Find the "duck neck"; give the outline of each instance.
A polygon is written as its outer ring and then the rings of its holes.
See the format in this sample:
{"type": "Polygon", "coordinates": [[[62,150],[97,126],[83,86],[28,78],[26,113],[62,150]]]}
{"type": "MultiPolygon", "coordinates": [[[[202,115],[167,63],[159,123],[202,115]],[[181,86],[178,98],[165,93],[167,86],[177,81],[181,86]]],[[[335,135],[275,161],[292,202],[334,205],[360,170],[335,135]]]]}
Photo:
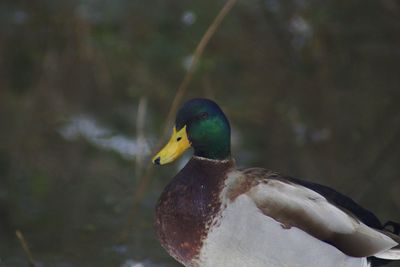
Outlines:
{"type": "Polygon", "coordinates": [[[194,150],[194,155],[201,158],[204,158],[212,160],[227,160],[231,158],[230,141],[230,137],[225,137],[223,138],[214,138],[207,140],[209,142],[203,142],[200,144],[195,143],[193,144],[194,150]]]}

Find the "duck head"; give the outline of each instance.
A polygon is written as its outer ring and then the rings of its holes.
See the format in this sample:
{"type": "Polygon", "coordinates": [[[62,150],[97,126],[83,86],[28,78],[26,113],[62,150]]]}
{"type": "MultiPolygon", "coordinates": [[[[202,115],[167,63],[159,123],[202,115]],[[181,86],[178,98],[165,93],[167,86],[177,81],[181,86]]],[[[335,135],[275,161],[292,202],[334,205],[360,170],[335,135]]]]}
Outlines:
{"type": "Polygon", "coordinates": [[[191,147],[194,149],[194,155],[200,157],[216,160],[224,160],[230,158],[230,127],[229,122],[220,107],[214,101],[207,99],[196,98],[188,101],[180,108],[177,114],[172,135],[168,143],[154,156],[152,160],[154,164],[163,165],[172,162],[180,156],[191,147]]]}

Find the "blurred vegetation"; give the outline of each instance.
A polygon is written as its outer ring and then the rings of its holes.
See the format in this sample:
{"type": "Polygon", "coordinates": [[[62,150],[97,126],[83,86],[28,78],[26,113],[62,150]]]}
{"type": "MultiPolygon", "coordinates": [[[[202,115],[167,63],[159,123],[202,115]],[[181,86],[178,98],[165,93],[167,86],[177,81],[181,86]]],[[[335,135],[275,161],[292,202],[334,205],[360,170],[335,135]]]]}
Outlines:
{"type": "MultiPolygon", "coordinates": [[[[223,5],[224,1],[127,1],[60,0],[18,1],[2,0],[0,7],[0,266],[27,266],[23,252],[14,235],[16,229],[21,229],[29,243],[36,258],[45,266],[126,266],[133,261],[145,261],[145,266],[178,266],[160,247],[153,232],[153,206],[162,189],[177,170],[177,165],[157,170],[141,204],[128,240],[123,244],[117,244],[116,237],[125,226],[131,210],[133,193],[141,172],[150,155],[145,149],[126,157],[116,150],[104,149],[108,139],[119,134],[135,141],[142,134],[151,149],[157,143],[167,113],[194,49],[209,24],[223,5]],[[83,134],[71,139],[63,135],[62,129],[75,118],[83,115],[107,129],[106,134],[95,142],[83,134]],[[147,104],[141,133],[138,129],[138,103],[145,100],[147,104]]],[[[209,97],[215,99],[226,111],[233,126],[234,155],[241,166],[262,166],[329,185],[347,194],[376,213],[384,221],[389,219],[400,221],[400,109],[398,103],[400,96],[400,2],[393,0],[372,1],[252,0],[239,2],[225,20],[207,48],[186,97],[209,97]]]]}

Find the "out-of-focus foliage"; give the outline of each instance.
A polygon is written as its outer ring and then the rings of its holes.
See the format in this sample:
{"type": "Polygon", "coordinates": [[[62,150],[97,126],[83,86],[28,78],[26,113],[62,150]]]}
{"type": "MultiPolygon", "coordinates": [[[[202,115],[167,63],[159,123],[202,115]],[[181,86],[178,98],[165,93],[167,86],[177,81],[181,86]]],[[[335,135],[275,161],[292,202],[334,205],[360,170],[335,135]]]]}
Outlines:
{"type": "MultiPolygon", "coordinates": [[[[61,0],[21,1],[2,0],[0,7],[0,266],[26,266],[24,255],[14,236],[15,229],[21,229],[30,243],[35,257],[46,266],[126,266],[144,260],[146,266],[178,266],[159,246],[152,227],[153,206],[162,189],[176,171],[176,166],[157,169],[139,210],[127,241],[122,245],[115,242],[131,213],[133,192],[150,151],[157,142],[173,97],[190,61],[192,52],[209,24],[222,6],[224,1],[96,1],[92,0],[70,1],[61,0]],[[138,112],[139,102],[143,108],[138,112]]],[[[239,2],[226,19],[208,47],[186,97],[212,97],[226,110],[234,129],[234,153],[240,166],[262,166],[330,185],[351,196],[385,220],[400,220],[400,146],[398,140],[400,136],[400,2],[393,0],[372,1],[251,0],[239,2]]]]}

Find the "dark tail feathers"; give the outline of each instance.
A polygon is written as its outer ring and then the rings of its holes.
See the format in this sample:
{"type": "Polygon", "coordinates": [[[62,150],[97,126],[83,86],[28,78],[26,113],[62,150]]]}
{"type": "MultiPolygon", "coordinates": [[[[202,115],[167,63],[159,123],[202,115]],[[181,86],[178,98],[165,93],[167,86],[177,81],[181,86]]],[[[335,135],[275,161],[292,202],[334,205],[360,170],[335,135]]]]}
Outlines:
{"type": "MultiPolygon", "coordinates": [[[[397,223],[392,221],[388,221],[383,225],[383,229],[387,231],[396,235],[399,235],[400,233],[400,223],[397,223]]],[[[373,257],[372,257],[370,258],[369,258],[372,267],[377,267],[385,265],[391,262],[391,260],[386,260],[373,257]]]]}
{"type": "Polygon", "coordinates": [[[398,223],[391,221],[387,221],[389,222],[386,222],[383,226],[384,229],[396,235],[399,235],[400,233],[400,223],[398,223]]]}

